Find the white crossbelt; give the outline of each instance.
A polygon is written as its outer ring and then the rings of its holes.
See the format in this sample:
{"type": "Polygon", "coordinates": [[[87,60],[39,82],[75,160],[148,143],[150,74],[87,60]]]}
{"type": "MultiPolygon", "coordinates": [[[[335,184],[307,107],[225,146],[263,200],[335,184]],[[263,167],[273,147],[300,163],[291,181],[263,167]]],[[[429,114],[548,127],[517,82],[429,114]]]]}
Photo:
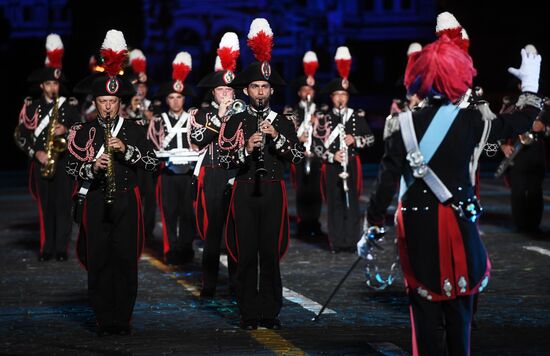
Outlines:
{"type": "MultiPolygon", "coordinates": [[[[41,121],[37,128],[35,129],[34,134],[35,138],[39,137],[42,132],[48,125],[53,111],[53,106],[48,113],[41,121]]],[[[62,106],[66,99],[66,98],[62,96],[58,98],[58,108],[62,106]]]]}
{"type": "Polygon", "coordinates": [[[174,137],[177,137],[177,148],[182,150],[183,146],[183,141],[182,134],[188,132],[188,128],[183,126],[188,122],[189,114],[184,112],[179,119],[176,124],[172,127],[170,120],[167,113],[162,113],[161,115],[163,119],[168,132],[168,134],[164,139],[162,145],[163,149],[167,147],[174,137]]]}
{"type": "MultiPolygon", "coordinates": [[[[342,123],[339,123],[333,130],[327,139],[324,144],[324,145],[327,150],[330,146],[339,135],[340,133],[340,128],[342,125],[342,123]]],[[[351,117],[354,111],[353,109],[347,107],[346,111],[343,116],[344,123],[348,123],[347,122],[351,117]]]]}

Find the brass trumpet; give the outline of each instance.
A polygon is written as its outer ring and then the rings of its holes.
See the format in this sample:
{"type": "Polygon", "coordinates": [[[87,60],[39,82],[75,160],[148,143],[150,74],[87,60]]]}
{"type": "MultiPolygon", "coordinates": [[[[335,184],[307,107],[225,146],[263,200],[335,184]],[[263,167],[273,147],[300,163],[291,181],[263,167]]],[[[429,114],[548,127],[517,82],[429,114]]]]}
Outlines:
{"type": "Polygon", "coordinates": [[[241,99],[237,99],[232,102],[232,103],[226,112],[225,116],[231,116],[245,111],[247,107],[246,103],[242,100],[241,99]]]}

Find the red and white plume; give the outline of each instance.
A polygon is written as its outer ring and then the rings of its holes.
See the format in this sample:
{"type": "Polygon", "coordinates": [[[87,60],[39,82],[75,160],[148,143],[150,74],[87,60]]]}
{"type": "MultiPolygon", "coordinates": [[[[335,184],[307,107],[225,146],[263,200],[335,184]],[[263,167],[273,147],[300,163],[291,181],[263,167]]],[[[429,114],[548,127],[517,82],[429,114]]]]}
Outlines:
{"type": "Polygon", "coordinates": [[[175,81],[180,81],[183,83],[188,75],[192,68],[192,60],[191,55],[187,52],[183,51],[178,53],[175,58],[172,64],[172,79],[175,81]]]}
{"type": "Polygon", "coordinates": [[[222,66],[221,60],[219,56],[216,56],[214,68],[215,73],[216,72],[224,70],[222,66]]]}
{"type": "Polygon", "coordinates": [[[347,80],[348,79],[351,67],[352,59],[349,49],[345,45],[337,48],[335,59],[336,64],[338,73],[339,73],[340,77],[347,80]]]}
{"type": "Polygon", "coordinates": [[[452,41],[456,38],[461,38],[462,27],[453,14],[448,12],[444,12],[437,15],[436,26],[436,33],[437,37],[441,37],[445,33],[452,41]]]}
{"type": "Polygon", "coordinates": [[[412,78],[410,74],[411,68],[414,64],[416,60],[419,56],[422,50],[422,46],[418,43],[414,42],[409,45],[407,52],[407,63],[404,76],[404,84],[407,88],[411,85],[415,78],[412,78]]]}
{"type": "Polygon", "coordinates": [[[117,30],[109,30],[107,33],[101,48],[100,53],[103,59],[103,66],[106,72],[110,77],[114,77],[120,72],[128,54],[126,42],[123,33],[117,30]]]}
{"type": "Polygon", "coordinates": [[[262,62],[269,62],[271,59],[273,43],[273,33],[271,28],[267,20],[263,18],[255,18],[251,24],[249,32],[247,38],[248,38],[247,43],[249,47],[252,51],[257,61],[262,62]]]}
{"type": "Polygon", "coordinates": [[[465,29],[463,27],[462,29],[460,38],[456,38],[454,41],[460,48],[467,52],[469,51],[470,41],[469,37],[465,29]]]}
{"type": "Polygon", "coordinates": [[[309,78],[313,78],[314,77],[319,65],[317,56],[315,52],[311,51],[307,51],[304,56],[303,59],[303,63],[304,71],[305,75],[309,78]]]}
{"type": "Polygon", "coordinates": [[[237,34],[233,32],[227,32],[221,38],[217,52],[221,62],[222,70],[228,70],[234,72],[236,68],[236,61],[239,56],[240,52],[239,40],[237,34]]]}
{"type": "Polygon", "coordinates": [[[134,73],[145,73],[146,71],[146,58],[141,50],[137,49],[133,49],[129,54],[129,61],[134,73]]]}
{"type": "Polygon", "coordinates": [[[46,55],[45,66],[48,67],[61,69],[62,65],[62,59],[64,52],[64,47],[61,39],[59,35],[52,33],[47,36],[46,41],[46,55]]]}

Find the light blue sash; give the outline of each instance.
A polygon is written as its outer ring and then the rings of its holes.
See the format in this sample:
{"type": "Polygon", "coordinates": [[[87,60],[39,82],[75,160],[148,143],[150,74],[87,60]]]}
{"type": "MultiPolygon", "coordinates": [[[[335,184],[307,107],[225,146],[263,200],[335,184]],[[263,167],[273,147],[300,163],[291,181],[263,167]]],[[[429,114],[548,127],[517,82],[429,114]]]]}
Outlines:
{"type": "MultiPolygon", "coordinates": [[[[461,109],[457,106],[450,104],[440,107],[422,138],[419,144],[419,148],[424,158],[425,163],[428,164],[444,139],[460,110],[461,109]]],[[[415,180],[411,173],[407,171],[401,178],[400,186],[399,201],[415,180]]]]}

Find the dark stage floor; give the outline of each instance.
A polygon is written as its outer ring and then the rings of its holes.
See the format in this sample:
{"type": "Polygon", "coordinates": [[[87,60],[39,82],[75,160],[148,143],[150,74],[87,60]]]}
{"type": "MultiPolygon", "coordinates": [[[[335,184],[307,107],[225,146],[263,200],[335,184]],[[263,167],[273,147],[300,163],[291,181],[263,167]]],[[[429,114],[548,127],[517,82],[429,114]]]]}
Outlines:
{"type": "MultiPolygon", "coordinates": [[[[279,331],[261,329],[249,332],[238,329],[238,311],[228,292],[226,268],[222,270],[218,297],[211,301],[202,301],[197,297],[200,286],[200,245],[197,240],[197,253],[192,264],[176,268],[166,266],[157,259],[158,253],[154,247],[149,249],[140,263],[138,297],[132,323],[134,330],[133,336],[97,338],[93,314],[88,304],[86,292],[86,275],[74,258],[75,226],[68,262],[37,262],[38,238],[37,208],[25,188],[1,188],[0,196],[0,354],[76,354],[80,355],[181,354],[205,354],[218,353],[232,355],[250,354],[259,355],[279,354],[294,355],[401,355],[411,353],[409,314],[401,275],[394,286],[382,292],[372,291],[365,286],[362,264],[356,268],[319,321],[314,324],[311,319],[356,257],[352,253],[329,254],[325,240],[293,239],[290,249],[282,264],[284,295],[284,306],[280,316],[285,328],[279,331]]],[[[479,300],[478,328],[473,330],[472,355],[537,355],[550,354],[550,212],[550,181],[545,181],[545,210],[542,228],[546,233],[537,237],[514,233],[511,225],[508,192],[501,182],[483,179],[482,198],[486,213],[481,220],[481,230],[493,264],[492,280],[479,300]]],[[[291,215],[295,212],[293,192],[289,192],[291,215]]],[[[364,183],[367,194],[371,182],[364,183]]],[[[160,240],[160,224],[155,233],[160,240]]]]}

